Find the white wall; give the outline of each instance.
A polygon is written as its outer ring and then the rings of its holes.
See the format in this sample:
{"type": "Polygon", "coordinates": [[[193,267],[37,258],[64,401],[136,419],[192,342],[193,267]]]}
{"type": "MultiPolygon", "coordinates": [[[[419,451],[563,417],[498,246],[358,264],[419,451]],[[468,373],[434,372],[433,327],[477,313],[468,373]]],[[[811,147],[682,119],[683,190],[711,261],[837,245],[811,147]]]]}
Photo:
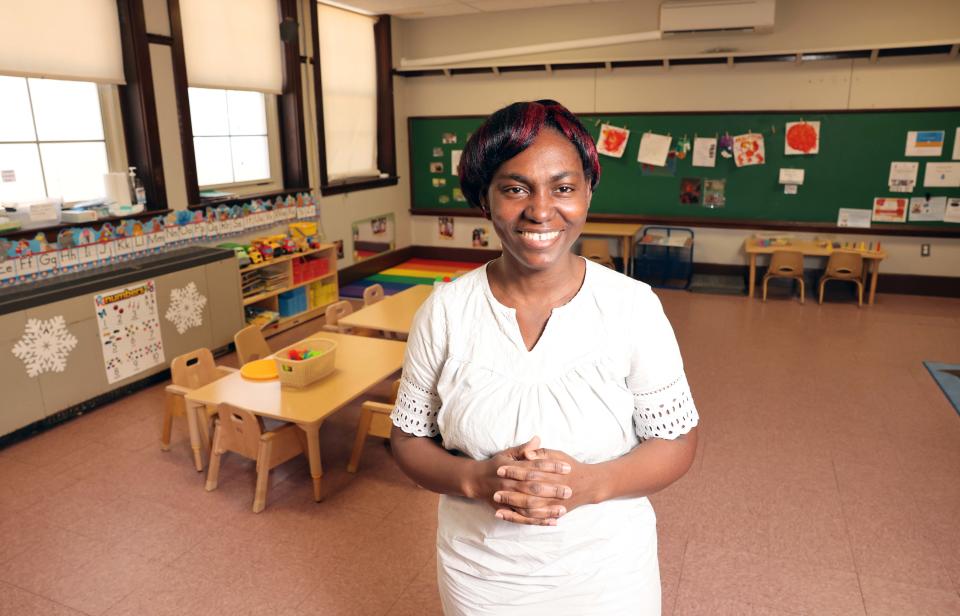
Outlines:
{"type": "MultiPolygon", "coordinates": [[[[943,57],[915,57],[878,60],[842,60],[800,63],[767,63],[678,67],[587,70],[404,78],[402,109],[408,116],[487,114],[513,101],[553,97],[579,113],[682,111],[852,109],[960,106],[960,60],[943,57]]],[[[794,51],[801,49],[879,45],[949,39],[960,41],[960,2],[945,0],[919,0],[912,2],[861,0],[778,0],[776,31],[765,35],[729,35],[659,41],[648,47],[637,45],[502,60],[503,64],[558,60],[604,60],[725,47],[757,51],[794,51]]],[[[550,41],[638,31],[656,27],[656,2],[620,2],[503,13],[398,21],[394,29],[401,55],[411,58],[499,48],[550,41]]],[[[881,268],[886,273],[960,276],[960,239],[947,239],[857,235],[847,240],[881,241],[890,255],[881,268]],[[920,258],[920,243],[932,244],[931,257],[920,258]]],[[[697,228],[697,262],[743,264],[742,242],[752,231],[697,228]]],[[[413,216],[412,239],[414,244],[469,246],[470,232],[458,233],[477,219],[458,219],[456,242],[438,239],[436,217],[413,216]]],[[[398,118],[398,131],[406,141],[406,117],[398,118]]],[[[399,173],[408,172],[405,149],[399,173]]]]}

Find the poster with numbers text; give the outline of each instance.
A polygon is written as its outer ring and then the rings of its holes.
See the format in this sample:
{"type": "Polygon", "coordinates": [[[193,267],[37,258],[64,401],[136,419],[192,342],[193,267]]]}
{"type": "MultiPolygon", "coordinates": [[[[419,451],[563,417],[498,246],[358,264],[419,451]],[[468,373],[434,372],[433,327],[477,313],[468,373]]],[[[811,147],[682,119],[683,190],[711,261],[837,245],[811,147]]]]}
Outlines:
{"type": "Polygon", "coordinates": [[[112,384],[140,373],[165,362],[158,313],[155,280],[147,281],[97,294],[94,298],[104,364],[108,382],[112,384]]]}

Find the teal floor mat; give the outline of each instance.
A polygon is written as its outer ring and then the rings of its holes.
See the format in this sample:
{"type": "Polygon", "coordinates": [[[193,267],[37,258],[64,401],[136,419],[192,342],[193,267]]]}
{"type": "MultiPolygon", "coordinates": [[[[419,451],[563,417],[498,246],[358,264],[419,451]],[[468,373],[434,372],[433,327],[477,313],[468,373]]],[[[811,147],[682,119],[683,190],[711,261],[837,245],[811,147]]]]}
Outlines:
{"type": "Polygon", "coordinates": [[[956,411],[960,415],[960,364],[950,364],[924,361],[924,365],[928,370],[956,411]]]}

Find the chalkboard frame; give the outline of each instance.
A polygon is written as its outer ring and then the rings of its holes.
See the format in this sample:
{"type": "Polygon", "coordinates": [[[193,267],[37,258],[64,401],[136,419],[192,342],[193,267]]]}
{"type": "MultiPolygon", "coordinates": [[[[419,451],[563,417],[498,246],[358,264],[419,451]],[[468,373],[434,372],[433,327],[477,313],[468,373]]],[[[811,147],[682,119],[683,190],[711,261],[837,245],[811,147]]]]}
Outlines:
{"type": "MultiPolygon", "coordinates": [[[[824,222],[694,216],[670,216],[623,213],[591,213],[589,220],[599,222],[623,222],[678,225],[713,228],[772,230],[869,235],[930,237],[960,237],[960,225],[927,225],[912,223],[884,223],[866,228],[839,227],[834,223],[824,222]]],[[[647,115],[664,116],[707,116],[711,115],[740,116],[776,114],[786,114],[798,118],[826,115],[892,113],[960,112],[960,106],[941,107],[854,109],[815,109],[803,110],[789,109],[734,111],[718,110],[714,111],[600,112],[577,112],[578,116],[613,118],[628,116],[634,117],[647,115]]],[[[421,120],[481,120],[486,116],[477,114],[407,116],[410,207],[410,215],[480,217],[480,211],[474,208],[463,209],[463,206],[426,208],[413,206],[417,201],[413,169],[415,144],[414,123],[421,120]]],[[[943,163],[943,158],[936,159],[904,157],[904,159],[925,162],[933,159],[943,163]]],[[[945,127],[949,138],[952,127],[945,127]]],[[[916,191],[906,196],[917,196],[916,191]]],[[[895,193],[884,192],[881,196],[895,193]]]]}

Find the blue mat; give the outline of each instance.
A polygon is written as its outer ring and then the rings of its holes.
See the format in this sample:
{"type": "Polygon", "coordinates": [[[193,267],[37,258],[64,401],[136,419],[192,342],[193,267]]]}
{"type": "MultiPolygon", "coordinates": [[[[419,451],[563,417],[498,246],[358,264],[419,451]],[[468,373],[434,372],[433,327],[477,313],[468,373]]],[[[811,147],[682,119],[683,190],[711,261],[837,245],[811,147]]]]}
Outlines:
{"type": "Polygon", "coordinates": [[[923,363],[957,412],[960,414],[960,364],[949,364],[925,361],[923,363]]]}

